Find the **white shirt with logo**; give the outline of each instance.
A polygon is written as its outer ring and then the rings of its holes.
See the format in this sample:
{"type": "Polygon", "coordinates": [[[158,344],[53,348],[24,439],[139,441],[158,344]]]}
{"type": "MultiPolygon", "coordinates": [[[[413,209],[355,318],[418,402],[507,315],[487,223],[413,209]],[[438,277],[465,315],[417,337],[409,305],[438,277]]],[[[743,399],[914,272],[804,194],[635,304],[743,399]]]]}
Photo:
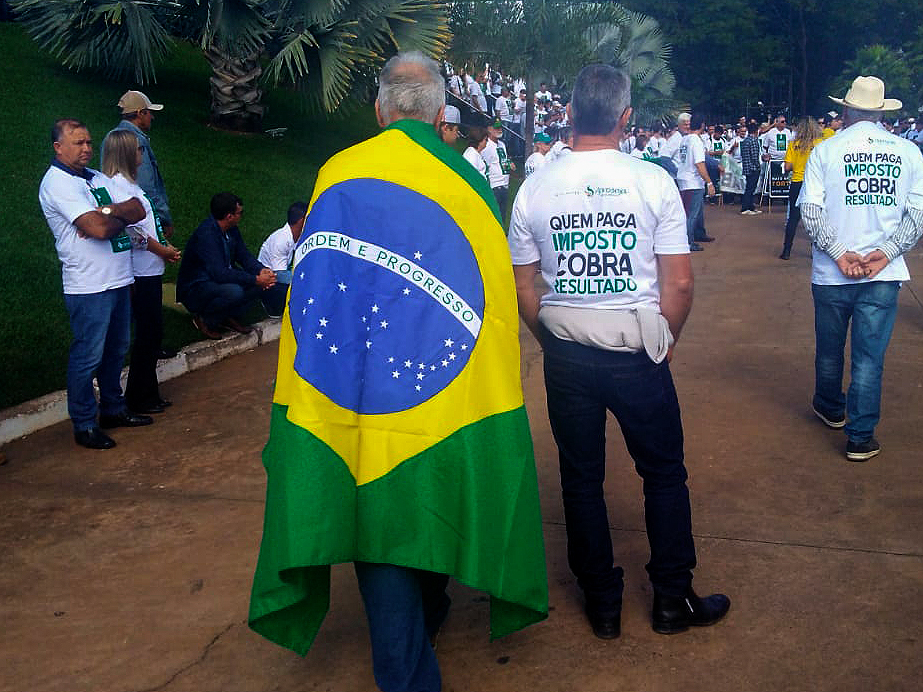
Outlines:
{"type": "Polygon", "coordinates": [[[52,165],[42,179],[39,190],[39,202],[55,240],[55,247],[62,266],[63,293],[70,295],[90,294],[126,286],[134,282],[129,239],[125,234],[109,240],[101,240],[80,236],[74,221],[82,215],[104,205],[93,194],[94,188],[101,197],[104,193],[113,201],[111,180],[99,172],[89,171],[94,174],[90,181],[62,170],[52,165]]]}
{"type": "Polygon", "coordinates": [[[677,155],[684,136],[680,130],[675,130],[665,141],[661,148],[661,156],[669,157],[676,163],[677,155]]]}
{"type": "MultiPolygon", "coordinates": [[[[812,203],[824,207],[829,223],[836,232],[837,241],[846,245],[848,249],[864,255],[876,249],[896,231],[907,206],[923,210],[923,155],[915,145],[880,129],[870,122],[858,122],[815,146],[808,159],[799,204],[812,203]]],[[[826,253],[813,247],[812,284],[835,285],[863,282],[869,279],[851,279],[843,275],[833,259],[826,253]]],[[[910,277],[903,256],[897,256],[873,279],[880,281],[907,281],[910,277]]]]}
{"type": "Polygon", "coordinates": [[[524,174],[525,178],[529,177],[537,171],[544,167],[546,163],[546,156],[535,150],[526,160],[524,166],[524,174]]]}
{"type": "Polygon", "coordinates": [[[162,230],[158,233],[159,221],[149,200],[142,189],[119,173],[111,178],[113,187],[112,194],[113,202],[120,202],[135,197],[139,199],[146,213],[146,217],[137,224],[127,227],[126,230],[133,239],[131,251],[133,274],[137,277],[147,277],[164,275],[165,263],[163,259],[145,247],[141,247],[138,243],[141,238],[152,239],[161,243],[166,243],[162,230]]]}
{"type": "Polygon", "coordinates": [[[676,183],[680,190],[695,189],[704,189],[706,183],[698,170],[696,163],[704,163],[705,157],[705,150],[701,138],[698,134],[693,133],[684,136],[674,159],[677,166],[676,183]]]}
{"type": "Polygon", "coordinates": [[[488,138],[487,143],[481,155],[488,168],[488,178],[491,188],[508,187],[509,183],[510,163],[505,144],[500,140],[495,142],[488,138]]]}
{"type": "Polygon", "coordinates": [[[760,137],[761,149],[762,153],[769,153],[772,160],[783,160],[792,137],[792,132],[786,128],[779,130],[773,127],[760,137]]]}
{"type": "Polygon", "coordinates": [[[275,271],[283,271],[288,270],[295,243],[290,225],[287,223],[282,227],[276,230],[263,242],[258,255],[258,261],[264,266],[275,271]]]}
{"type": "Polygon", "coordinates": [[[546,166],[541,175],[528,178],[519,189],[512,210],[509,241],[513,265],[524,265],[539,261],[543,277],[552,290],[541,298],[542,305],[615,309],[649,308],[659,311],[660,290],[657,271],[657,255],[689,253],[685,214],[675,183],[662,168],[610,149],[587,152],[574,152],[546,166]]]}
{"type": "Polygon", "coordinates": [[[463,157],[487,180],[489,181],[487,164],[482,155],[483,154],[479,152],[473,147],[469,146],[463,153],[463,157]]]}

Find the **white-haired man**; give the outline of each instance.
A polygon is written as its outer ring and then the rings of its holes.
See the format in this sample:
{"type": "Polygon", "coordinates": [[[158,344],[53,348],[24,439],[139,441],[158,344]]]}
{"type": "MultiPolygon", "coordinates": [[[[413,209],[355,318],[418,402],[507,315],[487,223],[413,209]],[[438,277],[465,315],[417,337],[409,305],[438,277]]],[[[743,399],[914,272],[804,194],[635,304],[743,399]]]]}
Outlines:
{"type": "Polygon", "coordinates": [[[901,101],[884,98],[885,85],[878,77],[856,77],[844,99],[829,97],[844,108],[844,129],[815,147],[807,163],[800,204],[805,227],[813,242],[812,291],[814,300],[816,338],[814,412],[829,427],[847,432],[846,458],[852,461],[865,461],[879,454],[880,446],[873,434],[880,419],[881,380],[885,354],[895,322],[900,283],[911,279],[902,255],[914,246],[923,232],[923,157],[916,146],[877,127],[883,112],[901,109],[901,101]],[[844,347],[851,322],[851,379],[847,394],[843,394],[844,347]]]}
{"type": "Polygon", "coordinates": [[[353,561],[367,615],[375,681],[384,692],[438,692],[442,681],[432,642],[450,606],[446,586],[449,575],[491,594],[491,633],[498,637],[547,617],[547,586],[534,462],[519,373],[518,315],[508,253],[490,185],[453,149],[439,140],[436,130],[445,119],[444,90],[436,62],[415,51],[390,58],[380,74],[376,114],[383,132],[334,156],[320,170],[305,225],[294,252],[293,277],[283,324],[270,440],[263,458],[268,477],[265,528],[251,602],[250,626],[271,639],[304,654],[329,607],[330,564],[353,561]]]}

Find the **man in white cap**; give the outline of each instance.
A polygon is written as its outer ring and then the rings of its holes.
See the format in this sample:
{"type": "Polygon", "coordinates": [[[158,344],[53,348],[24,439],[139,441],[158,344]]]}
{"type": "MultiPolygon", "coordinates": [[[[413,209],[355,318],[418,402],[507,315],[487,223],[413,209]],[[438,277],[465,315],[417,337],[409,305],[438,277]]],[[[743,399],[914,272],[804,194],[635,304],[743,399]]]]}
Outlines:
{"type": "Polygon", "coordinates": [[[800,202],[805,227],[813,242],[812,292],[814,297],[816,338],[814,412],[827,426],[836,429],[844,428],[847,435],[846,459],[863,462],[881,452],[873,433],[880,418],[881,379],[885,353],[895,321],[899,288],[910,277],[902,255],[914,246],[923,232],[923,156],[917,147],[877,126],[884,112],[901,109],[901,101],[884,98],[884,83],[876,77],[857,77],[843,99],[829,97],[843,107],[844,130],[817,145],[808,159],[800,202]],[[851,351],[851,380],[847,394],[843,394],[844,345],[851,320],[852,324],[851,351]]]}
{"type": "MultiPolygon", "coordinates": [[[[137,172],[137,184],[146,193],[161,221],[165,236],[169,238],[173,233],[173,223],[163,179],[160,173],[156,158],[150,145],[149,134],[153,119],[153,111],[161,111],[164,105],[152,103],[143,92],[130,90],[123,94],[117,104],[121,112],[121,121],[113,130],[126,130],[135,134],[142,149],[142,161],[137,172]]],[[[99,156],[102,160],[102,149],[99,156]]]]}
{"type": "Polygon", "coordinates": [[[450,146],[454,146],[458,136],[458,129],[461,121],[460,112],[457,107],[450,105],[446,105],[442,121],[439,126],[438,133],[441,140],[450,146]]]}
{"type": "Polygon", "coordinates": [[[828,122],[827,126],[823,128],[823,138],[827,139],[835,135],[843,127],[842,118],[836,111],[831,110],[827,114],[828,122]]]}

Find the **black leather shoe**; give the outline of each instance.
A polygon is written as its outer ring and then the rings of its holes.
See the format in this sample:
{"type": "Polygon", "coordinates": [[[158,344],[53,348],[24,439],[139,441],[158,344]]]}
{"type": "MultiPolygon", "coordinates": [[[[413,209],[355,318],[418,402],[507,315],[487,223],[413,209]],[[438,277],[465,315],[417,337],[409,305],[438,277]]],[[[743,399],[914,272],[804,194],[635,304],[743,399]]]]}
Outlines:
{"type": "Polygon", "coordinates": [[[157,401],[158,405],[164,408],[167,408],[173,405],[173,401],[161,398],[157,401]]]}
{"type": "Polygon", "coordinates": [[[98,428],[93,428],[88,430],[75,431],[74,435],[76,443],[90,449],[109,449],[117,445],[115,442],[98,428]]]}
{"type": "Polygon", "coordinates": [[[695,242],[689,244],[689,248],[691,252],[695,252],[702,251],[705,249],[702,246],[695,242]]]}
{"type": "Polygon", "coordinates": [[[178,350],[163,348],[158,351],[157,358],[158,360],[167,359],[172,359],[178,354],[178,350]]]}
{"type": "Polygon", "coordinates": [[[712,242],[716,239],[715,238],[711,236],[706,235],[704,236],[693,238],[697,242],[712,242]]]}
{"type": "Polygon", "coordinates": [[[716,594],[702,598],[696,595],[691,588],[685,597],[679,597],[662,595],[655,592],[652,614],[652,625],[655,632],[662,634],[673,634],[683,632],[691,626],[709,626],[723,618],[730,608],[730,601],[728,597],[722,594],[716,594]]]}
{"type": "Polygon", "coordinates": [[[100,415],[99,424],[99,428],[132,427],[136,427],[149,425],[153,423],[153,418],[147,415],[138,415],[127,410],[115,415],[100,415]]]}
{"type": "Polygon", "coordinates": [[[620,612],[613,616],[606,616],[595,613],[588,609],[586,613],[594,634],[599,638],[605,640],[618,638],[620,635],[620,612]]]}

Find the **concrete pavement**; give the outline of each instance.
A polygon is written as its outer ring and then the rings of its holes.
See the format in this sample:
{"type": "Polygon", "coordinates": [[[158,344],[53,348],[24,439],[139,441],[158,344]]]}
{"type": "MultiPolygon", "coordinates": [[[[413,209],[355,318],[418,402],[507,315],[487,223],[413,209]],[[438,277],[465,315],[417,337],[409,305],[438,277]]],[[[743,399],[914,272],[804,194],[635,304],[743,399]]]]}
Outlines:
{"type": "MultiPolygon", "coordinates": [[[[910,691],[923,685],[923,379],[923,309],[914,282],[904,287],[885,372],[880,456],[862,465],[844,460],[845,435],[826,429],[809,410],[813,378],[813,324],[808,241],[799,235],[790,262],[778,261],[785,212],[741,218],[732,207],[706,209],[709,231],[719,239],[692,257],[696,271],[696,303],[672,363],[683,412],[698,557],[695,584],[701,594],[724,590],[734,602],[725,622],[667,638],[650,631],[650,589],[643,567],[647,559],[640,486],[614,420],[610,424],[607,492],[615,551],[627,574],[621,639],[605,642],[592,636],[567,564],[555,451],[546,416],[540,352],[532,337],[523,332],[523,381],[535,444],[545,532],[552,609],[549,620],[491,644],[487,636],[487,602],[482,594],[452,583],[453,609],[439,638],[438,652],[446,692],[532,690],[554,692],[765,691],[910,691]]],[[[66,422],[3,446],[7,463],[0,467],[0,690],[14,692],[237,692],[374,690],[365,620],[350,566],[335,567],[331,610],[314,647],[304,659],[264,641],[245,627],[249,589],[260,537],[265,479],[259,455],[266,438],[276,351],[274,342],[177,378],[163,388],[176,403],[149,428],[113,431],[119,447],[99,453],[75,447],[66,422]]],[[[911,273],[923,280],[923,247],[908,254],[911,273]]]]}

